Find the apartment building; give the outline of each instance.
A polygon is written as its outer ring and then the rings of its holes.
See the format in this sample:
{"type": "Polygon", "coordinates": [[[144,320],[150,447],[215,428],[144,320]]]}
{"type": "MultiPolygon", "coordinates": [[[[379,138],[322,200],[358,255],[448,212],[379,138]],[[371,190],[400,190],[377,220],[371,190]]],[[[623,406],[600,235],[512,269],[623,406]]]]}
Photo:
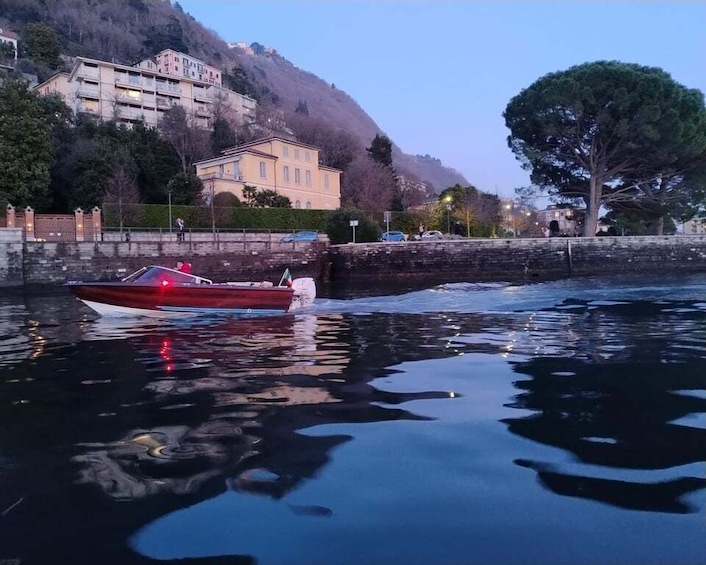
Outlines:
{"type": "Polygon", "coordinates": [[[182,77],[209,83],[213,85],[222,86],[221,70],[207,64],[200,60],[183,53],[178,52],[174,50],[168,49],[159,53],[155,58],[156,66],[156,70],[161,73],[177,77],[182,77]]]}
{"type": "Polygon", "coordinates": [[[324,166],[319,164],[319,148],[276,136],[272,136],[243,145],[224,150],[221,156],[196,163],[196,174],[203,180],[206,191],[215,193],[230,192],[242,200],[244,185],[254,186],[259,190],[270,189],[290,199],[294,208],[334,210],[340,207],[340,170],[324,166]]]}
{"type": "Polygon", "coordinates": [[[123,65],[81,57],[77,57],[70,73],[58,73],[35,88],[43,95],[59,93],[68,105],[78,112],[88,112],[106,120],[113,120],[124,123],[133,123],[143,119],[149,126],[156,126],[162,115],[174,105],[180,105],[193,116],[200,127],[209,128],[214,103],[224,103],[242,123],[253,123],[258,103],[251,98],[216,85],[195,79],[175,76],[159,72],[154,61],[146,60],[134,66],[123,65]]]}

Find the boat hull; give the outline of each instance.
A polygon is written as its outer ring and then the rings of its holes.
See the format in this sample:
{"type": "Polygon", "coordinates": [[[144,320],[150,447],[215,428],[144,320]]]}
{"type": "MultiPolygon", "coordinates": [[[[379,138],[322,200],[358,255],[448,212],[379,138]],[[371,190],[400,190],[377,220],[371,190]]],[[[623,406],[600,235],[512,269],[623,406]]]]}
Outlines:
{"type": "Polygon", "coordinates": [[[210,313],[215,314],[274,314],[287,312],[290,308],[294,291],[287,287],[270,287],[231,285],[144,285],[118,282],[92,283],[77,282],[68,285],[73,294],[91,308],[103,316],[135,316],[168,317],[210,313]]]}

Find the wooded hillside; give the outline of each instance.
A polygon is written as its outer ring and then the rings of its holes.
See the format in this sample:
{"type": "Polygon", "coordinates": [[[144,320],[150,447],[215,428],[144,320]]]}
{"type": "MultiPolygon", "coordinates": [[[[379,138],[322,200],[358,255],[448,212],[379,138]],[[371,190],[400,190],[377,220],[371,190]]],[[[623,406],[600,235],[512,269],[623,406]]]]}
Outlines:
{"type": "MultiPolygon", "coordinates": [[[[166,48],[172,48],[199,58],[224,70],[227,86],[257,99],[264,105],[271,104],[289,114],[302,102],[306,103],[309,116],[354,135],[365,148],[381,129],[350,96],[309,72],[301,70],[281,56],[259,49],[253,54],[229,46],[224,40],[183,11],[176,1],[173,5],[167,0],[0,0],[0,27],[19,33],[22,53],[22,36],[28,24],[44,23],[54,30],[61,42],[61,55],[84,56],[125,64],[130,64],[151,56],[166,48]]],[[[437,192],[457,183],[468,184],[461,174],[433,158],[404,154],[392,141],[396,171],[427,181],[437,192]]],[[[43,80],[57,69],[46,61],[22,60],[18,70],[36,74],[43,80]]]]}

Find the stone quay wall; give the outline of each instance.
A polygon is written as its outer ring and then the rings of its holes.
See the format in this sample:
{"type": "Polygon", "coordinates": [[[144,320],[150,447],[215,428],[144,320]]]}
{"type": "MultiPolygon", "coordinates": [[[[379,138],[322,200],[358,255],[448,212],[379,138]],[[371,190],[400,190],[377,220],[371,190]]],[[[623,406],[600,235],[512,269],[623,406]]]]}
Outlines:
{"type": "Polygon", "coordinates": [[[589,275],[610,275],[624,273],[643,273],[647,275],[667,272],[706,272],[706,236],[676,236],[602,237],[589,238],[493,239],[471,239],[420,241],[329,246],[328,251],[330,280],[369,281],[392,281],[404,279],[425,279],[437,281],[514,281],[532,279],[547,279],[589,275]]]}
{"type": "Polygon", "coordinates": [[[195,273],[216,281],[277,280],[288,267],[294,276],[311,276],[318,280],[372,283],[403,280],[456,281],[516,281],[590,275],[611,275],[623,273],[658,274],[666,272],[706,272],[706,236],[673,236],[511,239],[471,239],[352,244],[329,246],[325,243],[285,243],[266,241],[217,242],[195,241],[180,243],[170,241],[34,242],[23,241],[21,228],[0,228],[0,287],[25,287],[59,285],[71,280],[108,280],[122,277],[148,264],[174,266],[179,259],[191,262],[195,273]]]}
{"type": "Polygon", "coordinates": [[[73,280],[114,280],[125,276],[146,265],[155,264],[174,267],[179,260],[189,261],[195,274],[221,282],[232,281],[270,280],[276,283],[288,267],[294,277],[310,276],[320,280],[326,277],[326,243],[219,242],[100,242],[23,242],[21,230],[16,233],[0,230],[0,287],[28,287],[57,286],[73,280]]]}

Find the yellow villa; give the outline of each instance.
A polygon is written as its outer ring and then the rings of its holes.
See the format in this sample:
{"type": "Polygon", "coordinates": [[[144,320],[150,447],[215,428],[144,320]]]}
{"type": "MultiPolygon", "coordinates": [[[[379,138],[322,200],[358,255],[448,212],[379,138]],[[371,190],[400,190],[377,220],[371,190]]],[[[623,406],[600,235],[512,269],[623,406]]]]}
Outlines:
{"type": "Polygon", "coordinates": [[[340,207],[340,170],[325,166],[319,164],[319,148],[280,137],[270,137],[224,150],[221,156],[196,163],[196,175],[203,180],[206,191],[215,194],[228,191],[243,200],[243,187],[247,185],[254,186],[259,190],[270,189],[290,199],[294,208],[334,210],[340,207]]]}

